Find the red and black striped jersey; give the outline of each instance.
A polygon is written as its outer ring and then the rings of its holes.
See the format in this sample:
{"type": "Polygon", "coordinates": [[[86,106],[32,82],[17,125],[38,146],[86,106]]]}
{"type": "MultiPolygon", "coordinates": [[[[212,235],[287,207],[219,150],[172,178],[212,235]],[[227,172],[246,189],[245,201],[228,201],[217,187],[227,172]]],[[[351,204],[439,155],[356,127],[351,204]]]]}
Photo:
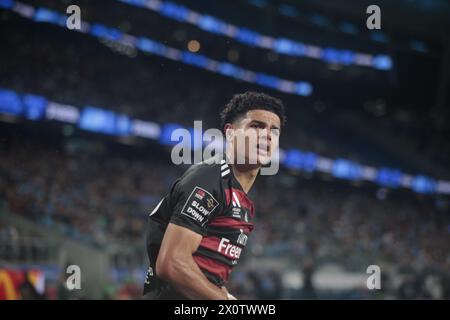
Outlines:
{"type": "MultiPolygon", "coordinates": [[[[193,165],[174,183],[170,191],[161,201],[149,216],[149,222],[147,230],[147,249],[150,260],[150,268],[152,275],[147,274],[146,285],[155,280],[153,272],[164,232],[168,224],[172,223],[189,229],[202,235],[202,239],[198,249],[193,256],[195,261],[208,279],[218,286],[222,286],[228,281],[231,270],[238,262],[242,252],[246,245],[249,234],[253,230],[254,206],[234,176],[231,168],[224,159],[218,163],[205,162],[193,165]]],[[[162,283],[161,278],[155,282],[162,283]]]]}

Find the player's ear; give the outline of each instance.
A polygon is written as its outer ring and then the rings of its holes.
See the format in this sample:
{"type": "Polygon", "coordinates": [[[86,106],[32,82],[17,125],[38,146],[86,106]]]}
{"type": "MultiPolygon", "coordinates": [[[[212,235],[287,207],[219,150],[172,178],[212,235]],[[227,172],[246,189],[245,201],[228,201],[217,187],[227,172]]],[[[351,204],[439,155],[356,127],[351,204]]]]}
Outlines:
{"type": "Polygon", "coordinates": [[[223,129],[225,133],[225,137],[227,141],[231,141],[234,135],[234,128],[232,124],[230,123],[226,123],[228,124],[225,124],[223,129]]]}

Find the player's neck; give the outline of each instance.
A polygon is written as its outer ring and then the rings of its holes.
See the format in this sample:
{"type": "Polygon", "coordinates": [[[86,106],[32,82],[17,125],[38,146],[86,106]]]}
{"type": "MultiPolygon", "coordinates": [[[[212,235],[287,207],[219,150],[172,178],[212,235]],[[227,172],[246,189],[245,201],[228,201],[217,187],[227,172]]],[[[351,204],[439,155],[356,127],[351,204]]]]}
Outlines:
{"type": "Polygon", "coordinates": [[[257,176],[259,172],[260,167],[259,166],[255,167],[256,166],[243,165],[233,164],[231,166],[235,177],[238,181],[242,187],[245,193],[248,193],[254,183],[257,176]]]}

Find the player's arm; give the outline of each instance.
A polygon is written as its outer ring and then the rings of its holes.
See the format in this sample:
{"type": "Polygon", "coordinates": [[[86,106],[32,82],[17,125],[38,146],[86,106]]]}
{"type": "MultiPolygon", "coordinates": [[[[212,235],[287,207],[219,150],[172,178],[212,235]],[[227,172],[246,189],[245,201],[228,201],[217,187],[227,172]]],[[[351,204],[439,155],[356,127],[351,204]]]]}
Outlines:
{"type": "Polygon", "coordinates": [[[156,263],[156,272],[158,276],[171,284],[176,290],[189,299],[204,299],[227,300],[228,296],[227,292],[211,283],[202,272],[196,263],[193,258],[193,254],[197,249],[202,239],[201,235],[187,228],[169,223],[164,236],[156,263]]]}
{"type": "Polygon", "coordinates": [[[221,289],[224,293],[225,292],[228,298],[228,300],[237,300],[237,298],[230,294],[225,286],[222,286],[221,289]]]}

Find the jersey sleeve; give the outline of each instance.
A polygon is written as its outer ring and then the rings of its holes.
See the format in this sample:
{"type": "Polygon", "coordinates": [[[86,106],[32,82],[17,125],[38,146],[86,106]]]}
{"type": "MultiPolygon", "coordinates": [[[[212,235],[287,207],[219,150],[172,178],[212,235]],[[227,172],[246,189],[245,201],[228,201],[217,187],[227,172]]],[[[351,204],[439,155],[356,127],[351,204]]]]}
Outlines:
{"type": "Polygon", "coordinates": [[[203,236],[206,235],[206,229],[209,221],[219,212],[221,207],[220,202],[222,197],[222,193],[220,189],[220,174],[214,175],[215,170],[209,170],[199,170],[183,177],[178,181],[173,190],[172,198],[174,202],[172,206],[173,210],[170,222],[187,228],[203,236]]]}

